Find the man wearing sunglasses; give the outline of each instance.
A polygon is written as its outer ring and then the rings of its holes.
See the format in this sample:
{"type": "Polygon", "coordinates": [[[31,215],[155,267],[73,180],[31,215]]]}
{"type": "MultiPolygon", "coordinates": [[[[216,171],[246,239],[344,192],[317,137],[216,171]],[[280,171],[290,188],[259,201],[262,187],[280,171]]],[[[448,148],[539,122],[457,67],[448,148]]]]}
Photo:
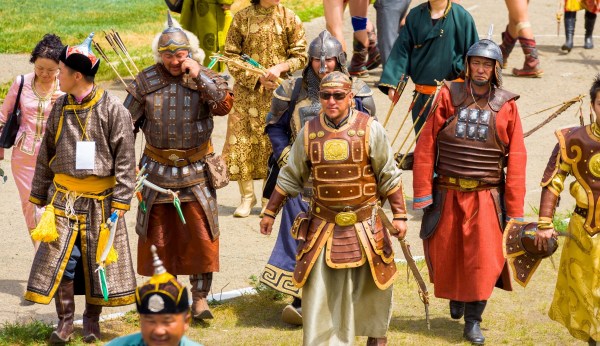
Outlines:
{"type": "Polygon", "coordinates": [[[287,164],[282,168],[261,222],[261,233],[270,234],[277,213],[288,196],[294,197],[303,191],[306,181],[312,176],[313,192],[308,213],[299,214],[290,232],[300,241],[292,283],[302,289],[303,339],[304,345],[352,344],[356,335],[369,337],[367,345],[387,345],[386,335],[391,312],[392,284],[397,275],[390,233],[383,226],[378,214],[380,198],[387,198],[393,211],[392,233],[402,239],[406,233],[406,214],[400,171],[396,166],[392,151],[382,126],[370,116],[351,107],[353,96],[351,78],[337,70],[321,79],[319,95],[323,114],[305,123],[291,148],[287,164]]]}
{"type": "MultiPolygon", "coordinates": [[[[271,141],[273,152],[270,161],[269,177],[262,197],[268,200],[274,187],[279,172],[279,168],[286,164],[291,146],[304,123],[318,116],[321,109],[321,103],[319,98],[320,80],[331,71],[340,71],[349,76],[346,66],[346,55],[340,42],[325,29],[310,43],[308,51],[310,61],[304,69],[301,77],[286,80],[274,93],[271,109],[267,117],[267,125],[265,130],[271,141]]],[[[302,325],[301,304],[301,290],[292,284],[292,275],[296,261],[297,240],[293,239],[289,231],[295,218],[299,213],[308,211],[308,202],[312,194],[309,182],[303,192],[294,198],[290,198],[283,208],[280,230],[270,258],[260,278],[261,282],[278,291],[295,297],[293,303],[286,306],[282,313],[282,321],[295,325],[302,325]]],[[[352,82],[354,108],[375,117],[375,106],[371,90],[362,80],[355,78],[352,82]]]]}

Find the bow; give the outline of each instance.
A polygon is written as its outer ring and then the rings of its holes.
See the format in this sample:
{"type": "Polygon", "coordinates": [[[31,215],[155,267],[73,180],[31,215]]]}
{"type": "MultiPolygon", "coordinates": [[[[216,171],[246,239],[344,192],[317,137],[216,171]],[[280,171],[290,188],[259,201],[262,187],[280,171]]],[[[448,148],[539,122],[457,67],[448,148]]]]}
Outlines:
{"type": "Polygon", "coordinates": [[[523,134],[524,139],[529,136],[541,128],[554,119],[559,115],[565,111],[572,105],[577,102],[582,102],[585,95],[581,94],[576,97],[562,103],[558,105],[553,106],[534,113],[522,118],[525,119],[529,117],[540,113],[553,108],[560,106],[560,108],[553,113],[548,117],[533,128],[523,134]]]}

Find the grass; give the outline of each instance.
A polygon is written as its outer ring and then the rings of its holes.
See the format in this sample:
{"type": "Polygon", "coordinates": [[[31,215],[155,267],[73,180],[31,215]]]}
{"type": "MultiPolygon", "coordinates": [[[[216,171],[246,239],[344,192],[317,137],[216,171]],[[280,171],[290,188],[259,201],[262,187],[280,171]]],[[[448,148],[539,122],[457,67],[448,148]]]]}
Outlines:
{"type": "Polygon", "coordinates": [[[33,321],[28,323],[14,322],[16,323],[5,323],[0,329],[0,345],[29,345],[33,343],[48,339],[54,329],[51,325],[38,321],[33,321]]]}
{"type": "MultiPolygon", "coordinates": [[[[514,291],[510,292],[495,289],[483,316],[482,329],[489,345],[572,345],[583,344],[570,336],[565,328],[546,317],[552,299],[557,272],[551,260],[544,260],[526,289],[515,284],[514,291]]],[[[246,346],[279,345],[302,345],[302,329],[284,324],[280,319],[281,310],[291,302],[291,298],[279,299],[266,290],[264,294],[247,295],[219,304],[210,304],[216,319],[206,322],[194,322],[187,334],[192,340],[196,340],[207,346],[216,345],[242,345],[246,346]]],[[[417,286],[414,280],[406,281],[406,266],[399,265],[400,276],[394,285],[394,301],[392,317],[388,333],[389,345],[468,345],[462,338],[463,322],[452,320],[449,316],[447,300],[434,298],[433,286],[429,283],[431,330],[427,329],[424,317],[424,309],[417,293],[417,286]]],[[[121,335],[137,332],[139,328],[136,312],[132,312],[119,319],[102,323],[103,342],[121,335]]],[[[9,333],[6,326],[0,330],[0,344],[19,344],[44,345],[45,336],[49,334],[48,329],[25,342],[20,339],[6,339],[4,335],[9,333]]],[[[17,333],[11,332],[24,338],[29,337],[31,326],[24,324],[15,326],[22,330],[17,333]]],[[[420,261],[419,266],[427,281],[425,264],[420,261]]],[[[366,342],[366,337],[357,337],[356,344],[360,345],[366,342]]],[[[558,262],[560,250],[553,257],[558,262]]],[[[81,334],[80,326],[76,331],[77,335],[81,334]]],[[[39,326],[41,322],[31,322],[39,326]]],[[[78,338],[74,344],[80,344],[78,338]]],[[[11,325],[10,331],[16,329],[11,325]]]]}

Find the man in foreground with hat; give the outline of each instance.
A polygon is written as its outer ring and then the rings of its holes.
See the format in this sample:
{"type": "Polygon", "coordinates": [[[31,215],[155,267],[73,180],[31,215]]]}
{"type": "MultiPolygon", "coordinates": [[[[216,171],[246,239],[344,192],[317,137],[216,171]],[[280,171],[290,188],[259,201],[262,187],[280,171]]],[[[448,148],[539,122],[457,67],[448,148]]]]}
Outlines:
{"type": "Polygon", "coordinates": [[[190,326],[191,316],[187,290],[176,278],[167,272],[156,252],[156,247],[152,244],[151,249],[153,258],[154,274],[149,280],[136,289],[136,307],[139,314],[141,332],[117,338],[107,344],[107,346],[152,346],[156,345],[167,346],[201,346],[183,336],[190,326]]]}
{"type": "Polygon", "coordinates": [[[303,345],[349,345],[354,343],[355,335],[368,336],[368,345],[387,345],[386,335],[391,315],[393,282],[397,274],[390,232],[401,239],[406,235],[406,215],[400,170],[396,167],[392,151],[382,126],[367,114],[351,108],[353,96],[351,79],[343,73],[335,70],[321,79],[319,95],[323,114],[306,122],[292,145],[287,164],[282,168],[275,187],[261,221],[261,233],[270,235],[276,215],[287,196],[295,197],[302,192],[309,175],[313,176],[313,191],[310,212],[298,215],[292,227],[292,234],[300,241],[295,269],[292,280],[296,287],[302,288],[303,345]],[[394,216],[393,229],[385,229],[378,214],[379,204],[381,198],[388,198],[394,216]]]}
{"type": "Polygon", "coordinates": [[[545,249],[549,247],[548,241],[557,235],[552,222],[555,210],[567,176],[572,174],[575,179],[570,185],[569,191],[575,199],[576,205],[568,226],[568,236],[563,246],[554,297],[548,313],[549,317],[565,326],[571,335],[578,339],[588,342],[590,346],[600,345],[600,320],[597,315],[600,304],[600,238],[600,222],[598,202],[600,198],[600,136],[600,75],[596,75],[590,90],[591,107],[595,114],[595,122],[585,126],[567,128],[556,131],[558,142],[552,153],[541,182],[542,189],[539,213],[539,224],[536,239],[538,247],[545,249]]]}
{"type": "Polygon", "coordinates": [[[32,238],[43,242],[35,255],[24,299],[47,305],[54,296],[59,321],[57,329],[51,334],[50,343],[66,343],[73,336],[73,322],[75,309],[74,294],[86,294],[86,306],[83,315],[83,342],[96,342],[100,337],[99,317],[103,306],[119,306],[133,303],[136,284],[123,214],[128,210],[135,184],[134,139],[130,114],[118,99],[95,84],[94,79],[100,62],[91,50],[93,32],[80,46],[65,46],[60,58],[59,86],[66,94],[57,100],[50,114],[41,147],[32,184],[30,202],[47,207],[37,227],[32,233],[32,238]],[[110,242],[110,233],[114,233],[114,242],[110,242]],[[99,276],[98,269],[104,274],[99,276]]]}
{"type": "Polygon", "coordinates": [[[508,268],[502,249],[502,230],[507,219],[523,217],[524,210],[526,153],[520,119],[515,101],[519,96],[502,89],[501,71],[502,55],[499,46],[489,39],[482,39],[470,47],[466,55],[465,82],[445,82],[427,119],[416,146],[414,156],[414,172],[420,172],[413,177],[414,209],[425,209],[420,236],[424,241],[424,250],[431,280],[434,284],[436,297],[449,299],[451,317],[456,320],[464,316],[465,324],[463,336],[473,344],[483,344],[485,339],[480,330],[482,314],[495,286],[508,290],[512,289],[508,268]]]}
{"type": "MultiPolygon", "coordinates": [[[[308,50],[309,62],[304,69],[301,77],[288,79],[275,90],[270,111],[266,118],[267,125],[265,131],[269,137],[273,150],[272,163],[264,194],[269,197],[279,173],[279,168],[284,166],[287,162],[291,146],[305,122],[319,116],[321,105],[319,97],[320,80],[327,74],[333,71],[340,71],[349,76],[346,66],[346,55],[337,39],[325,30],[311,42],[308,50]]],[[[269,260],[260,278],[261,282],[283,293],[292,295],[294,299],[293,303],[285,307],[282,313],[282,320],[289,324],[302,325],[301,308],[301,290],[293,286],[292,278],[298,241],[292,238],[290,230],[294,220],[299,213],[308,211],[308,202],[312,195],[310,181],[302,193],[295,197],[287,200],[282,212],[282,220],[276,243],[269,260]]],[[[354,95],[355,109],[375,117],[375,106],[371,89],[360,78],[353,78],[352,89],[354,95]]]]}
{"type": "MultiPolygon", "coordinates": [[[[144,179],[152,184],[144,184],[141,193],[144,208],[138,208],[136,231],[139,236],[138,245],[138,274],[151,277],[153,271],[150,245],[155,244],[167,270],[174,275],[189,275],[193,302],[192,311],[194,318],[203,319],[213,318],[206,299],[210,291],[213,272],[219,271],[219,225],[215,185],[221,177],[210,175],[219,156],[214,154],[211,138],[214,125],[212,116],[223,116],[229,112],[233,103],[233,96],[223,78],[211,70],[200,65],[203,55],[196,36],[179,28],[168,14],[168,27],[154,38],[153,47],[156,63],[140,72],[133,83],[127,88],[128,94],[124,104],[131,111],[136,133],[141,128],[147,141],[140,163],[140,169],[145,169],[144,179]]],[[[220,171],[225,171],[223,160],[220,171]]]]}

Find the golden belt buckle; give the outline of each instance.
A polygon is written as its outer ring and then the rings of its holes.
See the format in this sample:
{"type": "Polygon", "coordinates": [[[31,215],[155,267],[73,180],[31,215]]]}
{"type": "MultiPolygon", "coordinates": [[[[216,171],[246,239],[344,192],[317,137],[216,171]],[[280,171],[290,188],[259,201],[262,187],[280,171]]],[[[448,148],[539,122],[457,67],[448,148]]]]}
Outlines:
{"type": "Polygon", "coordinates": [[[463,189],[471,189],[475,188],[479,185],[479,181],[471,179],[465,179],[459,178],[459,186],[463,189]]]}
{"type": "Polygon", "coordinates": [[[340,226],[349,226],[354,225],[357,221],[357,216],[355,212],[351,211],[342,211],[337,214],[335,218],[335,223],[340,226]]]}

